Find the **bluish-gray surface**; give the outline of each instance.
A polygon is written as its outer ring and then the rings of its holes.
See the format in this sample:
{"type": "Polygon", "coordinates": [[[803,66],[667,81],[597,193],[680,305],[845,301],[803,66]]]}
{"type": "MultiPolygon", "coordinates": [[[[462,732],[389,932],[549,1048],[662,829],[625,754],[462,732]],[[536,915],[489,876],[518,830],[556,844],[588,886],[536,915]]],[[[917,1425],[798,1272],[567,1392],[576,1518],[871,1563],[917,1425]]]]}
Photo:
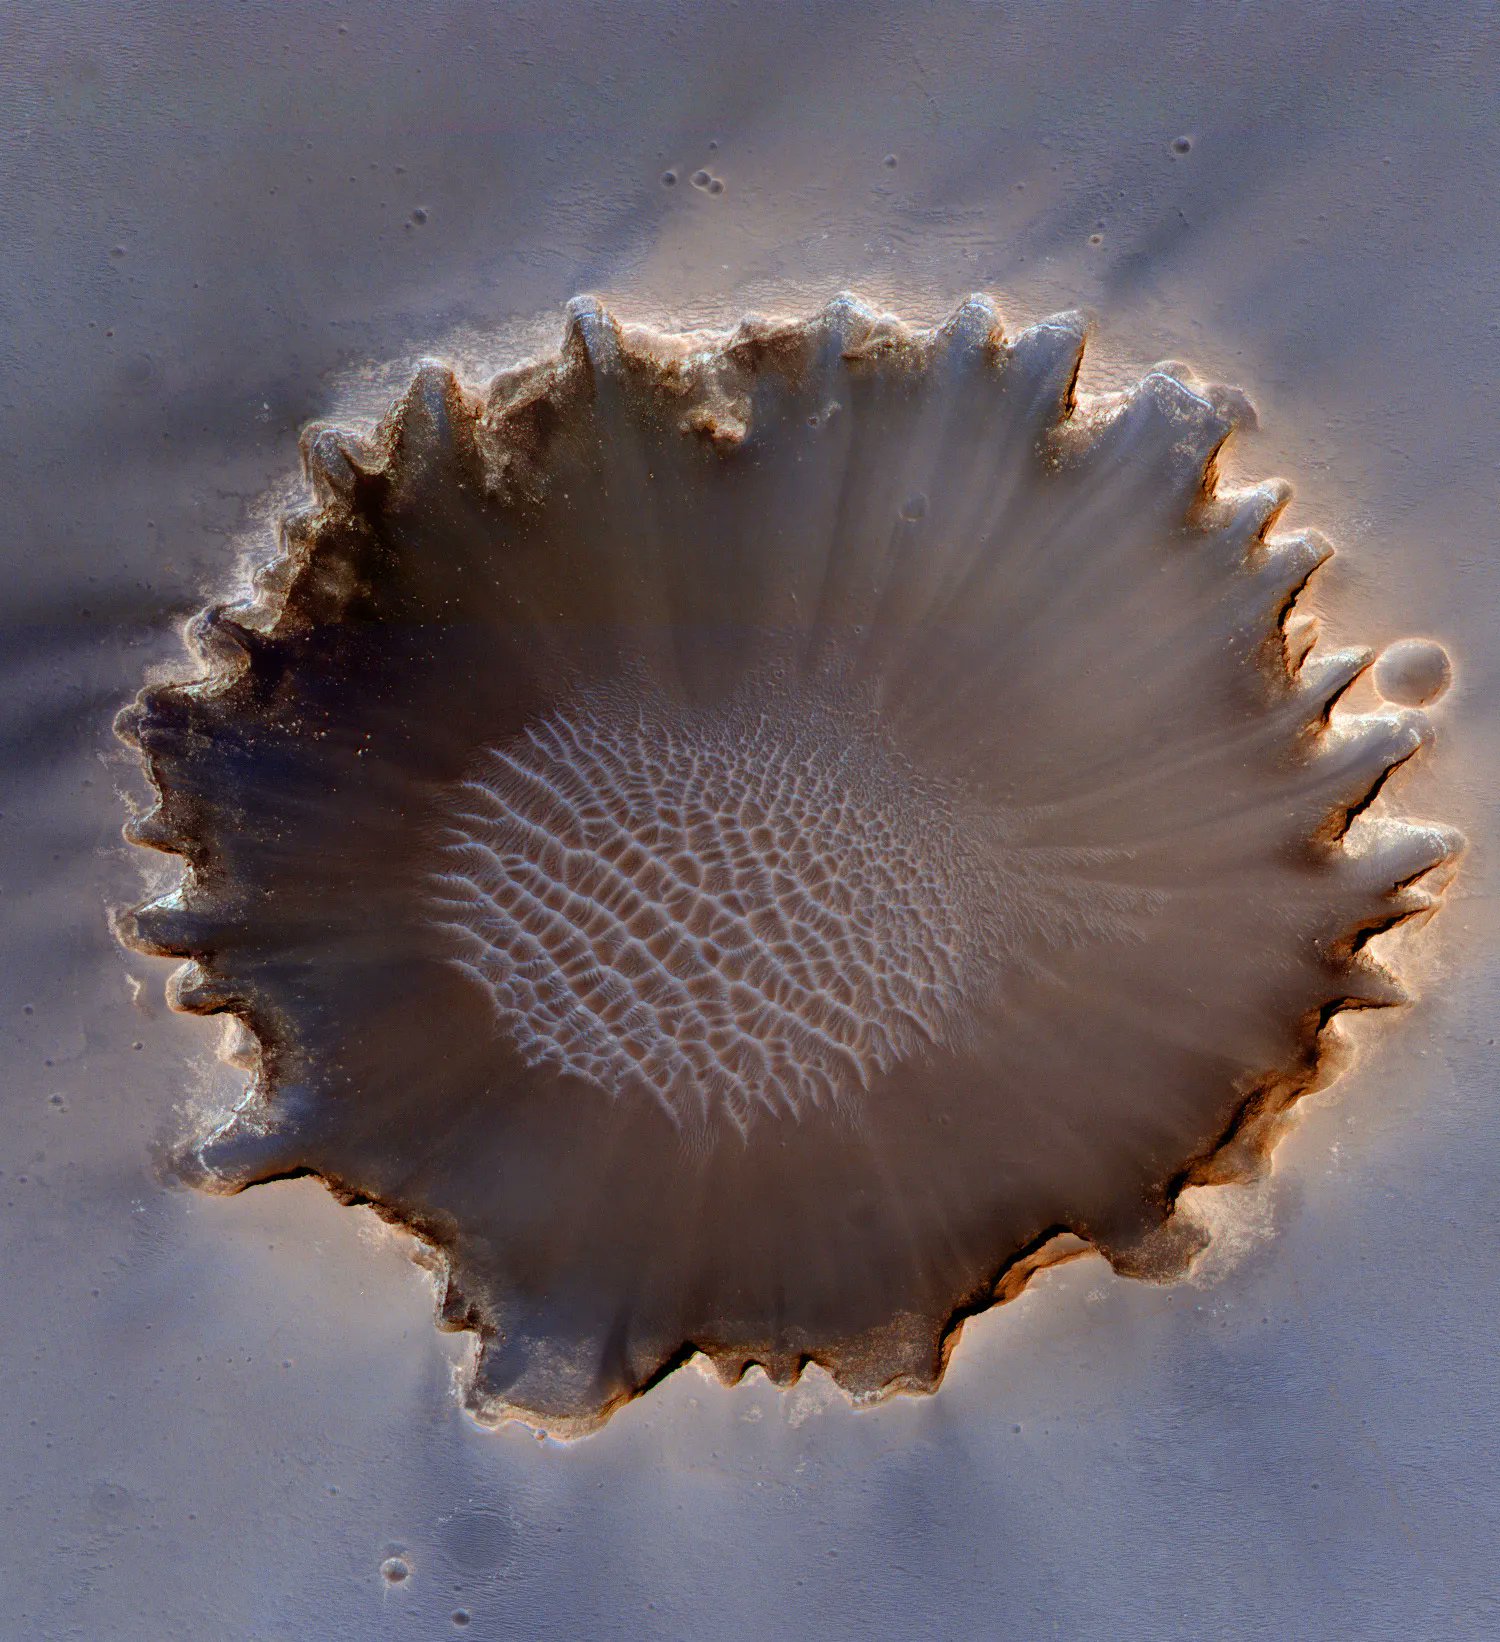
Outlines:
{"type": "Polygon", "coordinates": [[[1500,417],[1497,24],[1484,6],[686,7],[350,5],[14,6],[0,23],[6,240],[0,312],[4,597],[0,861],[4,1069],[0,1637],[363,1638],[460,1634],[485,1637],[1496,1636],[1495,1212],[1493,817],[1497,617],[1493,428],[1500,417]],[[1400,787],[1401,807],[1463,826],[1473,850],[1444,915],[1405,943],[1418,1004],[1358,1028],[1355,1070],[1310,1106],[1267,1187],[1245,1194],[1201,1279],[1157,1290],[1078,1262],[968,1329],[940,1395],[856,1414],[825,1388],[724,1390],[687,1370],[572,1448],[472,1427],[447,1386],[461,1342],[433,1332],[431,1290],[394,1239],[304,1182],[217,1200],[163,1187],[151,1158],[184,1099],[226,1099],[235,1077],[213,1059],[214,1029],[163,1009],[162,966],[117,951],[105,911],[137,896],[147,859],[119,842],[120,792],[142,790],[108,720],[148,666],[180,656],[173,623],[228,577],[260,502],[291,476],[303,419],[370,408],[417,354],[443,351],[476,368],[552,331],[563,299],[589,287],[658,323],[817,300],[847,284],[921,314],[981,286],[1019,321],[1080,300],[1098,315],[1097,383],[1170,355],[1246,387],[1264,419],[1239,460],[1296,483],[1295,520],[1327,529],[1343,551],[1317,588],[1333,639],[1442,638],[1458,670],[1429,768],[1400,787]],[[399,1548],[414,1571],[394,1588],[378,1569],[399,1548]]]}

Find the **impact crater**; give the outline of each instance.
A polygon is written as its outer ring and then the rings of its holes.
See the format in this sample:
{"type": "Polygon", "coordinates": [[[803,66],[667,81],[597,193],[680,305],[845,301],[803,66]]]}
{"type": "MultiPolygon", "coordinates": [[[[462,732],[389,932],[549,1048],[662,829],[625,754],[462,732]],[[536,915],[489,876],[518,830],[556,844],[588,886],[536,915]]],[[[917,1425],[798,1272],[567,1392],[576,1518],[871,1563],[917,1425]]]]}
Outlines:
{"type": "Polygon", "coordinates": [[[373,431],[310,428],[303,445],[310,500],[287,517],[248,598],[209,606],[189,628],[198,674],[145,688],[119,720],[156,793],[127,836],[183,859],[181,884],[120,919],[131,946],[180,958],[172,1002],[234,1021],[245,1097],[182,1143],[183,1172],[215,1192],[301,1172],[415,1232],[443,1285],[441,1324],[475,1335],[470,1409],[567,1436],[587,1432],[696,1351],[731,1382],[755,1364],[784,1384],[816,1362],[858,1398],[936,1388],[965,1316],[1013,1296],[1040,1267],[1091,1246],[1126,1273],[1168,1278],[1196,1252],[1178,1194],[1258,1170],[1296,1098],[1327,1075],[1341,1012],[1404,999],[1371,942],[1436,906],[1460,846],[1452,829],[1403,817],[1393,775],[1428,744],[1450,663],[1430,641],[1369,650],[1326,646],[1295,604],[1333,548],[1314,531],[1284,528],[1286,485],[1225,486],[1222,452],[1250,413],[1244,396],[1163,363],[1123,394],[1079,394],[1086,328],[1070,313],[1008,335],[991,300],[972,296],[939,326],[918,327],[845,295],[804,319],[750,317],[732,330],[669,337],[575,302],[558,352],[472,385],[431,361],[373,431]],[[1371,667],[1386,707],[1352,712],[1344,696],[1371,667]]]}

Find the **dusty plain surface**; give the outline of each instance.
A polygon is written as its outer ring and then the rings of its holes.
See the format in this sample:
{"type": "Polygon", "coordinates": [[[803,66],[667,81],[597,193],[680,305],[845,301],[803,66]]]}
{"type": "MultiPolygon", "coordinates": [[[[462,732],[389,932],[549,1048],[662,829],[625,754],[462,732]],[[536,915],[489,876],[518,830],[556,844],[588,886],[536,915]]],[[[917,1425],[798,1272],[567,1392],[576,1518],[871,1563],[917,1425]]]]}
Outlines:
{"type": "Polygon", "coordinates": [[[1493,796],[1498,773],[1494,425],[1499,411],[1497,25],[1483,6],[738,6],[391,6],[81,8],[19,4],[1,22],[0,194],[10,206],[0,301],[4,588],[0,861],[4,1067],[0,1635],[8,1639],[732,1636],[1485,1636],[1500,1633],[1492,1564],[1497,1448],[1491,1345],[1497,1297],[1493,796]],[[143,789],[109,719],[148,668],[178,662],[180,621],[221,586],[294,473],[297,428],[308,418],[372,413],[422,354],[447,355],[473,375],[557,336],[562,302],[581,289],[663,326],[817,303],[846,285],[917,316],[987,288],[1016,324],[1080,302],[1098,319],[1089,386],[1108,387],[1167,357],[1246,388],[1262,416],[1231,472],[1293,481],[1292,523],[1325,529],[1341,551],[1312,594],[1334,642],[1437,637],[1455,660],[1432,754],[1391,790],[1399,808],[1461,826],[1472,848],[1440,919],[1399,939],[1415,1005],[1359,1024],[1353,1069],[1307,1108],[1265,1185],[1202,1197],[1220,1235],[1195,1279],[1156,1289],[1079,1260],[969,1326],[940,1395],[855,1412],[826,1384],[724,1390],[689,1368],[574,1446],[475,1428],[449,1389],[465,1342],[433,1331],[431,1286],[396,1237],[304,1182],[214,1200],[164,1185],[152,1159],[191,1103],[225,1101],[237,1076],[214,1059],[216,1027],[165,1010],[165,964],[121,954],[107,912],[139,896],[152,863],[119,840],[123,796],[143,789]]]}

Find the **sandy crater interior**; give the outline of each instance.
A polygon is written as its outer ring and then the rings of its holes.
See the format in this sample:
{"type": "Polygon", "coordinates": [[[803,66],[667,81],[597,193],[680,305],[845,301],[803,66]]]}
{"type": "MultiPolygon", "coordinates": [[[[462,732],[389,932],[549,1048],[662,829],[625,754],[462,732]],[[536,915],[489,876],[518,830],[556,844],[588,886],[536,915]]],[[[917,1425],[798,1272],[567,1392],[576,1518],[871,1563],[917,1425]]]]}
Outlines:
{"type": "Polygon", "coordinates": [[[659,697],[597,694],[543,720],[510,747],[486,751],[453,804],[433,908],[459,939],[461,960],[491,993],[499,1020],[532,1065],[587,1079],[613,1095],[630,1089],[654,1097],[675,1119],[723,1112],[741,1129],[757,1115],[799,1116],[805,1108],[838,1105],[921,1045],[940,1043],[995,961],[983,937],[984,859],[977,826],[966,827],[957,795],[904,763],[869,722],[850,728],[828,700],[768,690],[730,708],[684,710],[659,697]]]}

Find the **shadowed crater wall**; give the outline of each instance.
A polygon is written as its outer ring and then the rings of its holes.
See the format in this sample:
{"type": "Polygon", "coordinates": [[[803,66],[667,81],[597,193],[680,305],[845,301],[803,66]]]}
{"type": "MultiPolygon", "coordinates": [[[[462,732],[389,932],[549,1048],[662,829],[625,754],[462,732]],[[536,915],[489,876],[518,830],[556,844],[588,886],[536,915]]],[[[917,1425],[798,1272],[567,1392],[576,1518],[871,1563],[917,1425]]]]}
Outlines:
{"type": "MultiPolygon", "coordinates": [[[[1252,1169],[1319,1068],[1338,1010],[1400,999],[1368,937],[1434,905],[1427,876],[1456,853],[1451,831],[1365,812],[1379,786],[1430,734],[1421,712],[1335,710],[1371,655],[1321,649],[1286,618],[1329,548],[1314,534],[1273,534],[1286,486],[1220,492],[1217,456],[1246,410],[1242,398],[1161,366],[1125,395],[1079,401],[1082,324],[1066,314],[1008,338],[986,298],[923,331],[842,297],[806,321],[748,320],[732,332],[664,338],[575,303],[559,355],[470,389],[433,363],[369,437],[313,429],[303,447],[314,500],[291,518],[246,603],[207,609],[190,631],[203,676],[145,690],[119,727],[140,748],[159,800],[128,835],[184,857],[182,886],[121,920],[129,943],[188,960],[172,984],[180,1008],[237,1016],[253,1081],[241,1105],[184,1147],[184,1169],[213,1190],[306,1171],[427,1238],[446,1279],[443,1321],[477,1333],[472,1409],[581,1433],[696,1348],[732,1379],[754,1361],[782,1382],[817,1360],[854,1394],[935,1387],[963,1315],[1015,1290],[1038,1262],[1087,1241],[1127,1272],[1171,1273],[1195,1247],[1171,1213],[1181,1187],[1252,1169]]],[[[1433,700],[1447,659],[1418,651],[1386,666],[1397,700],[1433,700]]]]}

